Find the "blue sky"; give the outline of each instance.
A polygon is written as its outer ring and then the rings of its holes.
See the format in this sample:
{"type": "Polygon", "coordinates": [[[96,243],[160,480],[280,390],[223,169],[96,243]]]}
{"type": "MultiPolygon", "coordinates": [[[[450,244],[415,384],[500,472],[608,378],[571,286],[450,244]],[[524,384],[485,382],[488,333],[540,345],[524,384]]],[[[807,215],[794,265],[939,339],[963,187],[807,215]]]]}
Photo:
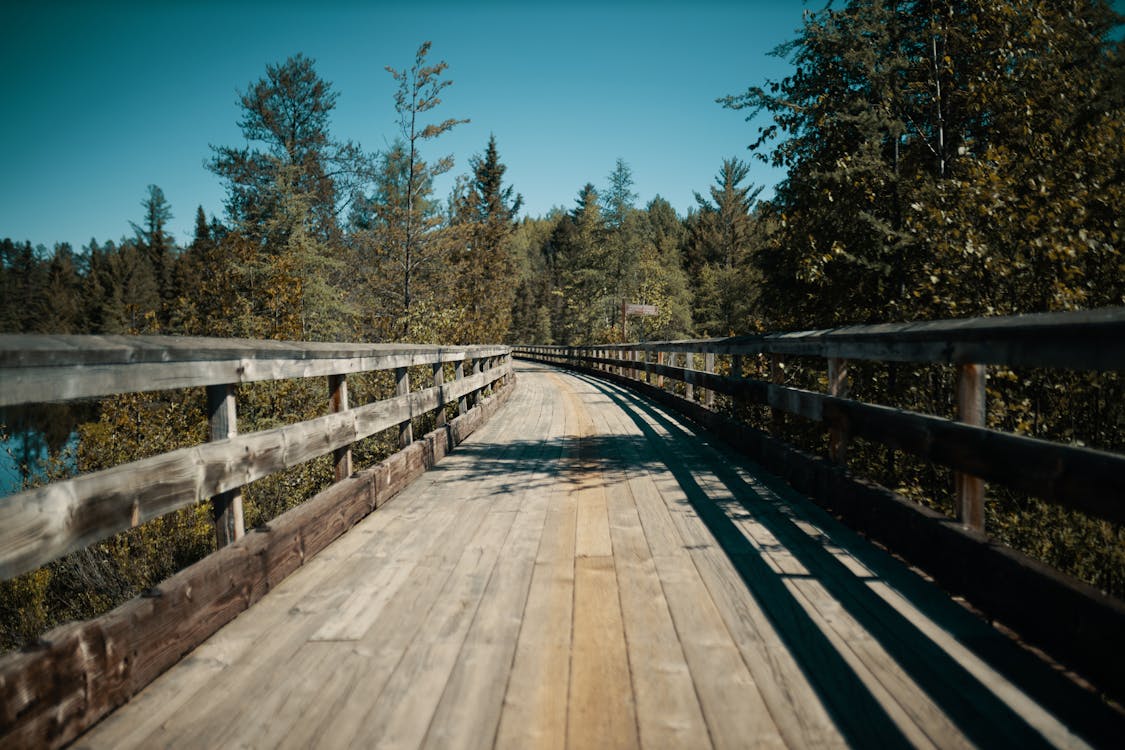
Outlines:
{"type": "MultiPolygon", "coordinates": [[[[193,3],[3,3],[0,92],[4,113],[0,120],[0,235],[48,245],[65,240],[77,246],[131,234],[129,221],[139,221],[147,184],[159,184],[172,205],[176,240],[188,242],[197,205],[222,216],[223,183],[203,167],[213,145],[241,145],[237,96],[274,64],[299,51],[315,59],[317,70],[340,94],[331,133],[375,151],[386,147],[396,135],[392,80],[383,66],[408,67],[421,41],[432,40],[431,60],[446,59],[453,83],[436,115],[472,119],[430,145],[426,156],[455,155],[454,174],[468,171],[468,159],[495,133],[508,180],[525,197],[525,213],[539,216],[558,204],[569,208],[585,182],[603,185],[618,156],[631,166],[642,204],[660,193],[682,214],[692,203],[692,191],[705,192],[724,157],[745,157],[756,128],[714,100],[786,73],[787,65],[767,52],[795,35],[805,6],[800,0],[681,3],[468,3],[428,2],[419,9],[403,3],[324,2],[318,4],[205,0],[193,3]]],[[[772,186],[780,175],[755,162],[750,175],[755,184],[772,186]]],[[[437,186],[444,197],[453,176],[437,186]]]]}

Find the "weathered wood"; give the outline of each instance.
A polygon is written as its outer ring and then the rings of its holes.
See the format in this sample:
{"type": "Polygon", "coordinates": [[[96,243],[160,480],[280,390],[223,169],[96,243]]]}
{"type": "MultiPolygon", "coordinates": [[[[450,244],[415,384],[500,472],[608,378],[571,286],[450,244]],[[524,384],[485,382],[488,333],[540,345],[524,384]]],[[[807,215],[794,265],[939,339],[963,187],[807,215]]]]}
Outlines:
{"type": "MultiPolygon", "coordinates": [[[[986,369],[984,365],[974,364],[961,364],[958,369],[957,392],[958,420],[966,424],[982,427],[986,425],[986,369]]],[[[972,530],[983,533],[985,529],[985,517],[984,513],[985,495],[984,481],[978,477],[958,471],[954,473],[956,492],[956,504],[959,520],[972,530]]]]}
{"type": "MultiPolygon", "coordinates": [[[[847,361],[839,358],[828,358],[828,391],[829,395],[841,398],[847,398],[849,394],[848,367],[847,361]]],[[[848,434],[845,425],[835,424],[829,427],[829,441],[828,450],[830,460],[846,467],[847,463],[848,434]]]]}
{"type": "Polygon", "coordinates": [[[681,351],[736,355],[779,354],[862,360],[952,363],[978,363],[1016,367],[1043,367],[1090,370],[1125,370],[1125,306],[1098,310],[844,327],[835,329],[766,334],[712,339],[621,344],[625,351],[681,351]]]}
{"type": "MultiPolygon", "coordinates": [[[[456,361],[455,370],[455,381],[458,382],[463,381],[464,377],[464,364],[463,360],[456,361]]],[[[468,410],[468,399],[463,395],[458,398],[458,413],[463,416],[468,410]]]]}
{"type": "MultiPolygon", "coordinates": [[[[785,364],[783,355],[771,354],[769,358],[769,373],[770,381],[773,386],[783,386],[785,379],[785,364]]],[[[783,406],[771,405],[771,434],[780,435],[784,434],[785,421],[783,412],[791,411],[783,406]]],[[[771,388],[771,396],[773,392],[771,388]]]]}
{"type": "Polygon", "coordinates": [[[96,397],[118,394],[292,378],[317,377],[453,361],[470,356],[506,356],[505,346],[452,347],[391,344],[350,345],[158,336],[56,336],[0,335],[0,406],[96,397]]]}
{"type": "MultiPolygon", "coordinates": [[[[139,597],[96,619],[65,625],[46,634],[38,649],[0,656],[0,747],[63,746],[150,682],[197,645],[256,601],[378,506],[384,504],[427,468],[425,441],[419,441],[373,468],[358,472],[270,522],[268,529],[245,536],[161,583],[151,596],[139,597]],[[394,480],[386,483],[377,479],[389,467],[394,480]]],[[[512,389],[505,389],[473,414],[494,412],[497,402],[509,398],[512,389]]]]}
{"type": "MultiPolygon", "coordinates": [[[[300,423],[182,449],[9,496],[0,505],[0,577],[7,578],[31,570],[62,555],[176,509],[237,488],[262,477],[299,464],[406,421],[413,415],[436,408],[442,395],[433,387],[300,423]]],[[[497,368],[457,382],[448,390],[452,399],[483,386],[488,380],[501,377],[508,368],[497,368]]]]}
{"type": "MultiPolygon", "coordinates": [[[[440,389],[444,392],[444,371],[442,363],[436,363],[432,365],[433,371],[433,386],[440,389]]],[[[447,421],[445,407],[446,399],[442,397],[442,405],[437,409],[435,421],[436,426],[441,427],[445,425],[447,421]]]]}
{"type": "MultiPolygon", "coordinates": [[[[1028,493],[1058,505],[1117,522],[1125,522],[1125,456],[1006,433],[931,416],[850,400],[751,379],[735,379],[694,371],[690,375],[700,386],[839,429],[846,429],[851,436],[865,438],[972,475],[1028,493]]],[[[682,369],[660,364],[660,373],[683,380],[690,376],[682,369]]]]}
{"type": "MultiPolygon", "coordinates": [[[[705,359],[704,370],[708,373],[714,373],[715,367],[715,356],[714,352],[705,352],[705,359]]],[[[714,397],[715,393],[713,389],[707,388],[705,398],[705,405],[709,408],[713,408],[714,404],[714,397]]]]}
{"type": "MultiPolygon", "coordinates": [[[[413,410],[409,411],[406,419],[399,423],[399,447],[404,448],[410,445],[413,441],[413,433],[411,420],[414,415],[413,410]]],[[[396,368],[395,374],[396,380],[396,395],[400,397],[409,395],[410,391],[409,372],[407,368],[396,368]]]]}
{"type": "MultiPolygon", "coordinates": [[[[330,404],[330,413],[337,413],[345,411],[349,408],[348,403],[348,393],[346,375],[339,374],[329,376],[328,381],[330,404]]],[[[335,480],[340,481],[352,474],[352,458],[351,445],[335,449],[333,455],[335,480]]]]}
{"type": "MultiPolygon", "coordinates": [[[[470,408],[475,408],[479,403],[481,396],[481,390],[479,389],[470,392],[469,401],[470,408]]],[[[482,360],[479,358],[473,358],[472,360],[471,371],[474,376],[479,375],[482,371],[482,360]]]]}
{"type": "MultiPolygon", "coordinates": [[[[213,496],[211,500],[212,514],[216,538],[216,546],[221,548],[244,536],[244,519],[241,492],[237,489],[231,489],[213,496]]],[[[206,391],[210,424],[210,441],[226,441],[237,435],[237,414],[235,386],[231,383],[217,386],[208,386],[206,391]]]]}
{"type": "MultiPolygon", "coordinates": [[[[944,588],[966,597],[974,606],[1019,632],[1024,637],[1076,669],[1112,695],[1125,696],[1125,661],[1103,649],[1125,625],[1125,604],[1089,586],[965,528],[958,522],[881,487],[848,476],[831,463],[807,455],[755,429],[669,393],[630,380],[616,381],[684,414],[724,438],[732,445],[835,513],[843,515],[851,526],[862,530],[937,579],[944,588]]],[[[899,418],[937,423],[964,434],[989,435],[992,431],[921,415],[907,414],[890,408],[859,404],[859,413],[893,421],[899,418]]],[[[1058,458],[1030,451],[1019,459],[1008,458],[1014,475],[1017,466],[1034,473],[1058,458]]],[[[1070,466],[1068,471],[1095,475],[1112,488],[1112,474],[1122,475],[1120,466],[1096,468],[1092,465],[1070,466]]],[[[997,433],[1000,439],[1043,444],[1045,452],[1068,447],[997,433]]],[[[1088,451],[1084,457],[1095,464],[1104,458],[1121,460],[1115,455],[1088,451]]],[[[920,432],[913,435],[919,446],[935,441],[933,435],[920,432]]],[[[1040,474],[1028,478],[1027,484],[1054,482],[1040,474]]],[[[967,452],[989,448],[986,441],[967,447],[967,452]]],[[[835,403],[824,406],[826,418],[834,418],[835,403]]],[[[865,429],[869,426],[854,419],[855,413],[846,414],[852,424],[865,429]]],[[[885,423],[873,426],[874,434],[886,433],[885,423]]],[[[844,401],[813,393],[825,401],[844,401]]],[[[1058,470],[1053,466],[1044,472],[1052,476],[1058,470]]],[[[1112,497],[1123,496],[1118,488],[1112,497]]]]}

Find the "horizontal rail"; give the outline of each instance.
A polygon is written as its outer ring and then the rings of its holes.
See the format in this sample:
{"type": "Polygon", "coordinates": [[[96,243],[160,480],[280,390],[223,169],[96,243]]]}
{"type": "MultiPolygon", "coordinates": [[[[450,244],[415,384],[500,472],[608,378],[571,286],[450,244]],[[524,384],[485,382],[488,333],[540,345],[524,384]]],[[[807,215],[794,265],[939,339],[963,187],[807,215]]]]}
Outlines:
{"type": "Polygon", "coordinates": [[[0,335],[0,406],[202,386],[207,386],[212,425],[211,441],[69,479],[0,498],[0,577],[7,578],[29,571],[63,555],[167,513],[211,498],[219,546],[231,543],[243,533],[240,488],[256,480],[326,454],[335,454],[337,482],[351,472],[350,446],[357,441],[398,425],[403,432],[402,446],[411,444],[410,420],[456,402],[477,404],[483,391],[511,375],[510,350],[503,346],[435,346],[392,344],[334,344],[166,337],[32,336],[0,335]],[[237,434],[235,385],[248,381],[328,376],[330,414],[290,425],[247,434],[237,434]],[[347,373],[393,370],[400,384],[397,396],[347,409],[347,373]],[[434,385],[411,392],[406,374],[410,366],[431,365],[434,385]],[[456,364],[457,379],[446,384],[440,370],[443,363],[456,364]],[[465,360],[473,363],[473,375],[462,375],[465,360]]]}
{"type": "Polygon", "coordinates": [[[587,347],[568,347],[576,352],[599,350],[683,352],[737,355],[775,354],[863,360],[961,364],[961,363],[1088,370],[1125,370],[1125,306],[1088,311],[841,327],[834,329],[752,335],[726,338],[610,344],[587,347]]]}
{"type": "Polygon", "coordinates": [[[502,346],[429,346],[425,345],[309,343],[161,336],[48,336],[0,335],[0,407],[29,403],[61,401],[142,392],[281,379],[325,376],[505,356],[509,348],[502,346]]]}
{"type": "Polygon", "coordinates": [[[117,532],[328,453],[403,422],[491,384],[511,373],[509,364],[441,386],[433,387],[295,424],[188,447],[12,495],[0,501],[0,579],[26,572],[117,532]]]}
{"type": "MultiPolygon", "coordinates": [[[[756,379],[725,375],[662,363],[663,354],[794,354],[819,356],[839,362],[851,358],[940,363],[1034,364],[1065,368],[1106,370],[1125,369],[1125,307],[1101,311],[856,327],[844,329],[711,340],[612,344],[584,347],[518,346],[513,350],[516,356],[619,373],[638,373],[642,379],[655,379],[658,388],[665,378],[732,397],[738,402],[756,404],[819,423],[845,441],[858,436],[946,466],[966,476],[998,483],[1068,508],[1119,523],[1125,523],[1125,455],[1036,439],[906,410],[868,404],[838,395],[822,394],[756,379]]],[[[971,524],[982,531],[982,520],[971,524]]]]}

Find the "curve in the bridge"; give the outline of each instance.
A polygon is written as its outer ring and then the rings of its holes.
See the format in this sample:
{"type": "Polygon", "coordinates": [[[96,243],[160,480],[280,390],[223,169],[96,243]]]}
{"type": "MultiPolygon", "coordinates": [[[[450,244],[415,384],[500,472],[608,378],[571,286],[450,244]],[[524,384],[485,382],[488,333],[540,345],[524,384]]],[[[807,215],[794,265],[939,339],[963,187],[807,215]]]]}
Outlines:
{"type": "Polygon", "coordinates": [[[1073,731],[1087,716],[1084,695],[915,574],[844,528],[802,497],[682,420],[621,388],[526,362],[519,366],[517,392],[487,425],[389,504],[374,513],[77,742],[78,747],[611,747],[997,747],[1084,746],[1073,731]]]}

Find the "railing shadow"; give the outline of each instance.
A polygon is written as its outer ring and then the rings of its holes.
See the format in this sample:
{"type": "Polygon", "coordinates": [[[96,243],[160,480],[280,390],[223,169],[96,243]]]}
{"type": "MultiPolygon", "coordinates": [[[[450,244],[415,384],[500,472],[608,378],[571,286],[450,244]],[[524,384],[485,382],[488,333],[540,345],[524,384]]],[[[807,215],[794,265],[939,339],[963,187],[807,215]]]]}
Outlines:
{"type": "Polygon", "coordinates": [[[909,744],[862,681],[786,587],[783,576],[774,571],[735,522],[750,519],[764,527],[960,729],[971,742],[983,747],[1050,747],[1043,736],[975,676],[870,587],[871,578],[858,578],[827,547],[840,547],[905,596],[929,619],[955,635],[959,642],[1046,707],[1067,724],[1108,740],[1107,726],[1091,724],[1091,698],[1030,658],[1000,635],[884,555],[822,513],[813,523],[832,530],[832,537],[812,538],[797,526],[790,502],[812,505],[777,480],[766,482],[749,481],[736,467],[751,464],[717,443],[708,449],[705,438],[626,389],[586,376],[577,376],[616,403],[640,431],[643,441],[628,439],[628,453],[643,457],[646,466],[671,472],[689,504],[710,531],[772,623],[850,743],[859,746],[899,746],[909,744]],[[734,500],[715,501],[700,485],[693,471],[702,467],[715,478],[734,500]],[[654,423],[668,434],[661,436],[654,423]]]}

